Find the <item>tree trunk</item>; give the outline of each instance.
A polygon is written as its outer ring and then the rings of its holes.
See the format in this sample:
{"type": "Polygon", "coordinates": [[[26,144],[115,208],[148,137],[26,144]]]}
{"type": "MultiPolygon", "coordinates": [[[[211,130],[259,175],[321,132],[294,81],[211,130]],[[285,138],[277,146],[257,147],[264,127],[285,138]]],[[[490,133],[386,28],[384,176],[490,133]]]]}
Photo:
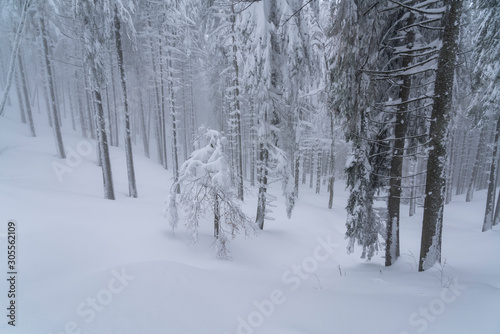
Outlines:
{"type": "Polygon", "coordinates": [[[109,149],[106,131],[105,128],[105,121],[102,102],[102,98],[100,93],[96,88],[93,93],[96,105],[97,121],[98,141],[103,178],[104,196],[106,199],[115,200],[112,176],[111,163],[110,165],[109,149]]]}
{"type": "Polygon", "coordinates": [[[316,184],[315,193],[318,194],[320,193],[321,184],[321,180],[322,162],[322,151],[318,145],[317,159],[316,166],[316,184]]]}
{"type": "Polygon", "coordinates": [[[23,97],[21,91],[21,82],[20,75],[19,71],[16,71],[15,80],[16,91],[18,99],[21,122],[25,124],[27,123],[26,118],[24,104],[23,97]]]}
{"type": "MultiPolygon", "coordinates": [[[[165,161],[163,154],[162,126],[161,109],[162,107],[160,99],[164,97],[160,95],[160,90],[157,76],[156,63],[154,55],[154,50],[153,39],[150,37],[151,57],[152,67],[153,71],[154,83],[154,96],[155,100],[154,117],[154,123],[157,152],[158,158],[158,162],[167,169],[165,161]]],[[[152,25],[148,22],[150,29],[152,25]]]]}
{"type": "MultiPolygon", "coordinates": [[[[412,80],[411,75],[407,75],[402,78],[402,82],[398,93],[400,101],[396,114],[396,118],[394,126],[394,143],[391,162],[389,185],[389,195],[387,205],[387,212],[388,216],[385,254],[385,266],[393,265],[400,255],[400,241],[399,232],[400,218],[401,190],[403,170],[403,163],[405,148],[405,140],[408,123],[408,101],[410,96],[412,80]]],[[[406,36],[405,45],[411,50],[415,40],[415,31],[409,30],[406,36]]],[[[402,61],[402,68],[407,68],[411,63],[413,59],[413,55],[404,55],[402,61]]],[[[406,24],[410,27],[415,21],[415,16],[411,12],[406,24]]]]}
{"type": "Polygon", "coordinates": [[[267,196],[268,168],[269,153],[266,143],[260,142],[259,147],[259,170],[258,174],[259,184],[258,200],[257,207],[256,222],[260,229],[263,230],[266,213],[266,205],[267,201],[266,196],[267,196]]]}
{"type": "Polygon", "coordinates": [[[219,198],[216,192],[214,190],[214,237],[217,239],[219,237],[220,233],[220,207],[219,198]]]}
{"type": "Polygon", "coordinates": [[[139,93],[138,91],[139,96],[140,114],[140,122],[141,130],[143,145],[144,152],[146,157],[150,159],[149,146],[149,132],[147,129],[144,108],[142,90],[139,89],[139,93]]]}
{"type": "Polygon", "coordinates": [[[330,152],[329,171],[328,188],[329,196],[328,209],[332,209],[333,205],[334,192],[335,172],[335,140],[334,135],[335,137],[334,126],[334,113],[332,109],[330,112],[330,135],[331,139],[330,152]]]}
{"type": "Polygon", "coordinates": [[[419,260],[419,271],[430,269],[435,263],[441,261],[441,249],[445,183],[446,179],[445,171],[446,151],[446,143],[450,114],[451,110],[458,35],[462,4],[462,0],[444,0],[447,8],[444,18],[443,44],[438,59],[434,92],[434,100],[429,133],[431,138],[429,155],[428,159],[424,209],[420,255],[419,260]]]}
{"type": "Polygon", "coordinates": [[[481,162],[483,159],[484,146],[485,144],[487,130],[487,126],[483,125],[481,128],[480,136],[476,153],[476,158],[475,158],[471,177],[468,186],[466,197],[466,202],[472,201],[475,189],[476,183],[477,185],[479,171],[481,162]]]}
{"type": "Polygon", "coordinates": [[[411,162],[411,171],[412,175],[411,179],[411,183],[410,187],[411,187],[409,207],[409,216],[412,217],[416,212],[416,198],[417,194],[416,189],[416,175],[418,172],[418,156],[415,158],[410,160],[411,162]]]}
{"type": "Polygon", "coordinates": [[[60,126],[60,121],[58,116],[56,99],[55,94],[55,90],[51,65],[47,37],[47,32],[45,27],[45,23],[43,17],[40,17],[40,29],[42,37],[42,47],[45,61],[46,79],[49,92],[50,107],[50,111],[52,118],[53,124],[54,138],[55,136],[56,149],[58,157],[62,159],[66,158],[62,137],[60,126]]]}
{"type": "MultiPolygon", "coordinates": [[[[178,183],[179,174],[178,159],[178,141],[176,114],[175,102],[173,73],[172,56],[170,51],[167,52],[168,58],[168,77],[170,97],[170,112],[172,123],[172,149],[174,180],[175,183],[178,183]]],[[[180,187],[178,184],[176,190],[180,194],[180,187]]]]}
{"type": "Polygon", "coordinates": [[[251,186],[255,186],[256,159],[257,143],[257,139],[255,134],[256,132],[254,126],[255,128],[255,120],[253,100],[250,96],[250,107],[252,108],[250,114],[250,139],[251,143],[250,158],[250,184],[251,186]]]}
{"type": "Polygon", "coordinates": [[[497,181],[498,165],[498,142],[500,138],[500,116],[498,116],[497,121],[493,146],[492,158],[489,177],[488,191],[487,196],[485,214],[482,230],[484,232],[490,230],[492,227],[494,222],[495,206],[495,201],[497,181]]]}
{"type": "MultiPolygon", "coordinates": [[[[311,148],[309,156],[309,178],[309,188],[313,188],[314,170],[314,152],[315,148],[311,148]]],[[[317,161],[316,163],[318,163],[317,161]]]]}
{"type": "Polygon", "coordinates": [[[23,95],[24,95],[25,107],[28,124],[30,128],[30,132],[32,137],[35,137],[36,135],[33,118],[32,113],[30,100],[28,91],[28,87],[26,79],[25,69],[23,60],[22,56],[19,52],[18,55],[18,59],[19,75],[21,79],[21,83],[23,95]]]}
{"type": "Polygon", "coordinates": [[[300,176],[300,161],[301,155],[300,150],[300,146],[297,142],[296,147],[295,162],[294,170],[295,168],[294,175],[294,194],[295,198],[298,198],[299,194],[300,176]]]}
{"type": "Polygon", "coordinates": [[[237,178],[238,198],[243,201],[244,197],[243,170],[242,144],[241,121],[241,114],[239,96],[239,69],[237,59],[237,54],[238,50],[235,38],[236,31],[235,30],[236,15],[234,6],[234,2],[231,2],[231,7],[232,13],[231,17],[232,37],[232,63],[234,74],[232,85],[233,93],[233,110],[230,110],[235,122],[233,130],[235,134],[236,143],[236,156],[237,178]]]}
{"type": "Polygon", "coordinates": [[[124,109],[124,116],[125,136],[124,140],[125,144],[126,160],[128,174],[129,196],[133,198],[137,198],[137,191],[132,149],[130,125],[130,117],[126,81],[123,62],[123,53],[121,41],[120,22],[118,15],[117,8],[115,7],[114,25],[115,39],[115,43],[117,51],[118,65],[120,77],[124,109]]]}
{"type": "Polygon", "coordinates": [[[455,170],[454,166],[458,163],[455,158],[458,142],[456,139],[457,134],[457,130],[453,130],[450,136],[449,144],[447,165],[446,172],[445,200],[445,204],[449,204],[452,199],[452,192],[454,180],[454,170],[455,170]]]}

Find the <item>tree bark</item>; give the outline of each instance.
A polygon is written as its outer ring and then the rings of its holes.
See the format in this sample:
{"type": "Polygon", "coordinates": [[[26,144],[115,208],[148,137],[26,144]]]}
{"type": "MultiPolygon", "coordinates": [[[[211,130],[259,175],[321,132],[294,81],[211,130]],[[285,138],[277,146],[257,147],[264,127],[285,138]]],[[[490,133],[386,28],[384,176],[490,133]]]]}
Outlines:
{"type": "Polygon", "coordinates": [[[21,53],[18,53],[18,60],[19,74],[21,81],[22,91],[24,96],[26,115],[29,127],[30,127],[30,132],[32,137],[36,137],[36,133],[33,119],[30,100],[29,96],[27,83],[24,64],[21,53]]]}
{"type": "Polygon", "coordinates": [[[265,143],[261,142],[259,145],[259,170],[258,174],[259,184],[258,200],[257,207],[256,222],[260,229],[263,230],[266,213],[266,208],[267,198],[266,198],[268,178],[268,168],[269,152],[265,143]]]}
{"type": "Polygon", "coordinates": [[[96,88],[93,93],[96,105],[98,141],[103,178],[104,196],[106,199],[115,200],[112,176],[111,163],[110,165],[109,149],[106,131],[105,128],[105,121],[102,102],[102,98],[100,93],[96,88]]]}
{"type": "Polygon", "coordinates": [[[118,64],[124,108],[124,132],[125,136],[124,140],[125,144],[126,160],[128,175],[129,196],[133,198],[138,198],[136,183],[131,140],[130,117],[126,81],[123,62],[123,53],[121,41],[120,25],[121,25],[117,9],[115,6],[114,26],[115,38],[115,43],[117,51],[118,64]]]}
{"type": "Polygon", "coordinates": [[[333,110],[330,110],[330,138],[331,136],[330,152],[329,171],[328,188],[329,196],[328,209],[332,209],[333,205],[334,192],[335,172],[335,140],[334,135],[335,137],[334,124],[334,114],[333,110]]]}
{"type": "Polygon", "coordinates": [[[62,137],[60,126],[60,122],[57,110],[57,106],[55,94],[54,79],[51,66],[48,44],[48,39],[45,24],[43,17],[40,17],[40,29],[42,37],[42,47],[44,55],[45,63],[46,79],[49,93],[50,109],[51,116],[53,124],[52,128],[53,128],[56,146],[57,156],[62,159],[66,158],[62,137]]]}
{"type": "Polygon", "coordinates": [[[487,197],[485,213],[482,230],[484,232],[490,230],[492,227],[494,222],[495,206],[496,188],[497,184],[498,162],[498,142],[500,138],[500,116],[497,116],[497,121],[494,140],[493,146],[492,159],[490,168],[487,197]]]}
{"type": "Polygon", "coordinates": [[[231,16],[232,38],[232,63],[234,74],[232,85],[233,93],[233,110],[231,110],[235,122],[233,131],[235,131],[236,147],[236,157],[238,198],[243,201],[244,197],[243,170],[242,144],[241,121],[241,114],[239,96],[240,92],[239,85],[239,69],[237,59],[237,54],[238,50],[235,37],[236,14],[233,1],[231,4],[231,9],[232,11],[231,16]]]}
{"type": "Polygon", "coordinates": [[[471,177],[469,181],[466,197],[466,202],[472,201],[475,189],[476,183],[477,185],[479,171],[481,162],[483,159],[484,146],[486,138],[487,126],[483,125],[481,128],[480,136],[476,153],[476,157],[474,163],[471,177]]]}
{"type": "Polygon", "coordinates": [[[423,222],[419,263],[419,271],[430,269],[435,263],[441,261],[441,249],[445,183],[446,179],[445,171],[446,151],[446,142],[451,109],[452,105],[452,99],[458,36],[462,4],[462,0],[444,0],[447,9],[444,18],[443,44],[438,59],[434,92],[434,99],[429,133],[430,137],[430,150],[428,159],[423,222]]]}

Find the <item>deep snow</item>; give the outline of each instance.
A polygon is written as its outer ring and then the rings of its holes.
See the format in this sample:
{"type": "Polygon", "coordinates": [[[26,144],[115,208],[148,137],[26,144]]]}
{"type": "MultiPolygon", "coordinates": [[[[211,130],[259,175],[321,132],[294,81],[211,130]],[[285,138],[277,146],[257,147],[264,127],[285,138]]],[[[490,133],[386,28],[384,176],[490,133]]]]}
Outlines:
{"type": "MultiPolygon", "coordinates": [[[[64,132],[66,150],[80,151],[82,159],[62,160],[56,158],[51,128],[37,125],[38,138],[28,138],[28,129],[13,116],[0,117],[0,266],[3,276],[6,272],[6,236],[8,219],[14,219],[18,225],[18,291],[16,327],[6,325],[7,282],[2,278],[0,286],[2,310],[0,333],[118,333],[122,334],[173,333],[270,333],[277,334],[322,333],[429,333],[500,334],[500,228],[482,234],[481,229],[486,193],[477,192],[472,203],[465,203],[464,196],[457,196],[445,209],[445,222],[443,234],[443,265],[424,273],[417,273],[422,214],[420,207],[415,217],[403,217],[401,229],[402,256],[392,268],[383,267],[382,251],[370,263],[359,258],[359,251],[351,255],[346,255],[345,224],[346,191],[344,182],[336,182],[334,210],[327,210],[327,193],[317,195],[306,187],[302,187],[292,218],[286,219],[283,198],[279,196],[273,215],[277,220],[266,222],[265,230],[250,238],[238,237],[230,243],[232,261],[218,260],[213,249],[212,227],[209,219],[200,227],[199,244],[191,244],[182,226],[173,235],[162,213],[172,180],[170,173],[138,152],[135,159],[139,199],[128,199],[125,153],[119,148],[110,149],[116,196],[115,202],[103,199],[101,170],[95,164],[95,146],[75,133],[64,132]],[[54,170],[54,164],[69,164],[71,171],[61,175],[61,181],[54,170]]],[[[245,211],[251,216],[255,215],[257,189],[248,189],[245,211]]],[[[272,194],[280,195],[278,185],[272,194]]]]}

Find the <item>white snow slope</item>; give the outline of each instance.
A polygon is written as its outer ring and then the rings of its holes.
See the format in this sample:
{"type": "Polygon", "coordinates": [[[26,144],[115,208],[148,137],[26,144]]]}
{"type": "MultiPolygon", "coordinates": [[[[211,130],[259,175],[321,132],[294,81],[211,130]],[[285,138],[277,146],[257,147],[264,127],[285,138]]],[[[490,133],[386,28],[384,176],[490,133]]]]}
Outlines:
{"type": "MultiPolygon", "coordinates": [[[[1,270],[0,297],[1,308],[0,333],[46,334],[50,333],[127,334],[193,333],[200,334],[268,333],[277,334],[377,333],[500,334],[500,228],[485,233],[481,232],[485,193],[478,191],[472,203],[465,203],[463,196],[458,196],[446,207],[443,235],[443,259],[446,263],[424,273],[417,273],[422,211],[412,218],[404,217],[401,228],[401,257],[392,268],[383,267],[382,251],[370,263],[360,259],[359,252],[348,256],[344,236],[346,199],[345,184],[337,182],[334,209],[327,210],[327,194],[316,195],[308,188],[302,188],[292,219],[287,219],[281,197],[273,214],[276,220],[266,222],[265,230],[249,238],[239,236],[231,242],[232,261],[218,260],[213,249],[212,228],[209,217],[201,228],[198,245],[190,243],[182,226],[174,235],[162,213],[171,182],[171,174],[139,152],[135,156],[139,199],[128,198],[125,157],[122,149],[112,147],[111,152],[116,201],[103,200],[101,170],[95,164],[95,146],[71,131],[64,133],[66,150],[82,153],[79,158],[61,160],[55,157],[51,128],[38,126],[39,137],[30,138],[25,125],[8,116],[0,118],[0,266],[1,270]],[[7,324],[7,252],[6,245],[7,223],[11,218],[17,222],[17,244],[16,327],[7,324]],[[67,164],[60,181],[53,168],[54,163],[67,164]]],[[[255,214],[255,189],[249,189],[245,209],[250,216],[255,214]]]]}

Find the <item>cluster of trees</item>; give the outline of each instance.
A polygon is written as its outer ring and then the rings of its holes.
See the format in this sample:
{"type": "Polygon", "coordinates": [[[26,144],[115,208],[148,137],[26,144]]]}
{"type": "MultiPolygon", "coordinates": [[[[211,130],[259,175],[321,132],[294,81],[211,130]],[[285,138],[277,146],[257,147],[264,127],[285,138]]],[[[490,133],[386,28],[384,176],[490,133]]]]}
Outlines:
{"type": "Polygon", "coordinates": [[[28,124],[32,136],[37,135],[32,113],[44,111],[55,136],[57,156],[66,158],[61,127],[68,126],[98,144],[98,164],[102,167],[105,198],[115,199],[108,146],[122,146],[126,153],[130,197],[139,196],[134,171],[133,148],[172,171],[174,180],[168,207],[172,228],[178,223],[177,206],[183,206],[194,239],[200,214],[210,211],[214,217],[214,235],[221,257],[227,257],[227,236],[253,227],[239,207],[245,196],[245,183],[258,189],[255,224],[262,230],[265,222],[272,219],[270,207],[276,198],[267,191],[271,181],[281,180],[289,218],[301,186],[307,184],[318,193],[325,184],[329,195],[328,208],[332,208],[336,176],[346,176],[350,195],[347,208],[348,252],[358,243],[362,248],[362,257],[370,259],[384,245],[386,266],[392,265],[400,255],[399,226],[402,204],[408,204],[411,216],[420,204],[424,209],[419,271],[428,269],[440,259],[443,212],[452,195],[466,193],[469,202],[475,190],[489,188],[483,231],[500,222],[500,209],[495,197],[498,172],[498,141],[500,133],[498,102],[500,13],[498,0],[379,0],[326,1],[314,0],[178,0],[152,1],[116,0],[73,1],[1,0],[2,43],[11,47],[0,50],[1,115],[15,94],[9,94],[10,84],[15,83],[21,121],[28,124]],[[202,123],[213,130],[198,130],[202,123]]]}

